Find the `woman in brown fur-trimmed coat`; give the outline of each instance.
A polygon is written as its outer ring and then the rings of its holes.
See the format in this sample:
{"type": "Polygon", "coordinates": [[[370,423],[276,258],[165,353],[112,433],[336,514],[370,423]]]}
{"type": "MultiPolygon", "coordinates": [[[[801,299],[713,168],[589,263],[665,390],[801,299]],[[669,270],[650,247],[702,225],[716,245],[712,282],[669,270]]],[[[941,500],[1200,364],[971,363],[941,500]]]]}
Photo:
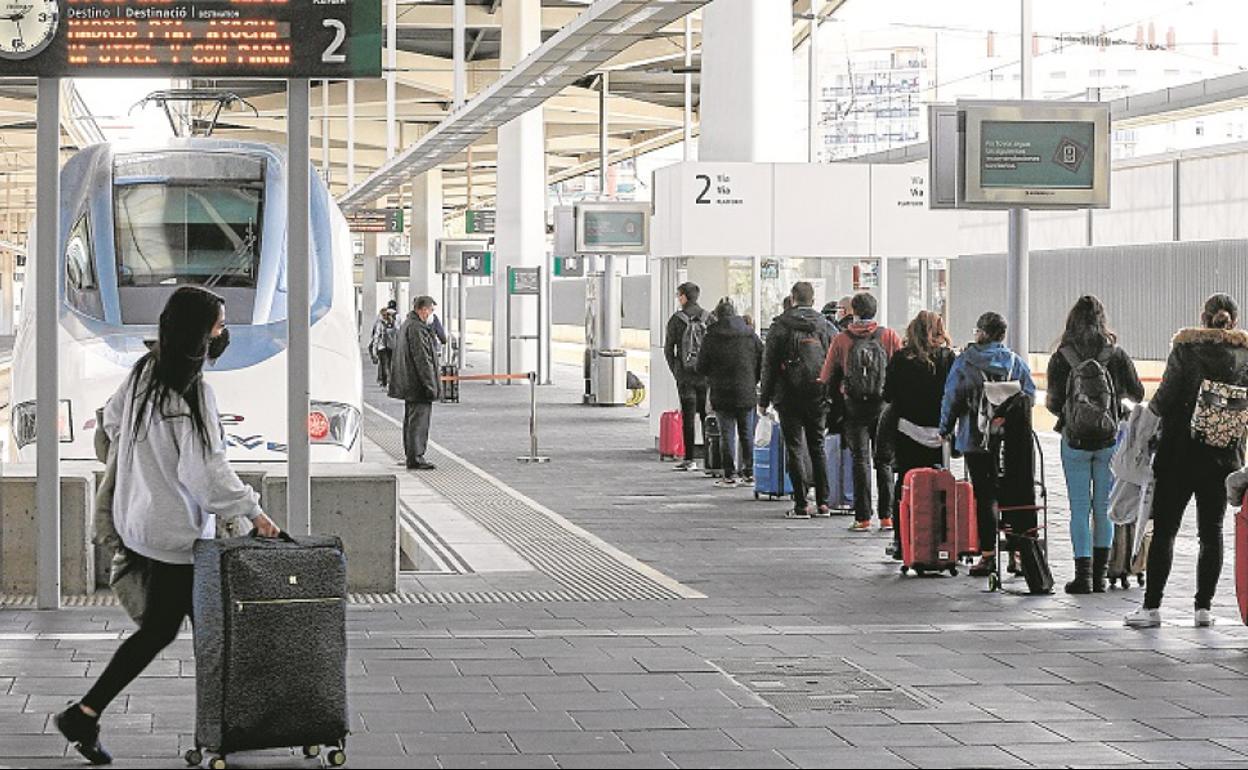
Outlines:
{"type": "Polygon", "coordinates": [[[1125,618],[1126,626],[1143,628],[1161,625],[1159,609],[1172,563],[1174,543],[1187,504],[1195,495],[1198,515],[1199,550],[1195,602],[1195,626],[1212,626],[1211,603],[1221,571],[1223,559],[1223,522],[1226,510],[1225,480],[1230,473],[1244,465],[1245,449],[1242,434],[1225,447],[1214,446],[1193,431],[1193,415],[1206,381],[1218,386],[1248,386],[1248,332],[1236,328],[1239,313],[1237,303],[1227,294],[1213,294],[1205,303],[1201,318],[1203,327],[1180,330],[1174,339],[1161,385],[1149,407],[1162,417],[1161,436],[1154,459],[1155,487],[1152,514],[1154,533],[1148,561],[1146,594],[1142,607],[1125,618]]]}

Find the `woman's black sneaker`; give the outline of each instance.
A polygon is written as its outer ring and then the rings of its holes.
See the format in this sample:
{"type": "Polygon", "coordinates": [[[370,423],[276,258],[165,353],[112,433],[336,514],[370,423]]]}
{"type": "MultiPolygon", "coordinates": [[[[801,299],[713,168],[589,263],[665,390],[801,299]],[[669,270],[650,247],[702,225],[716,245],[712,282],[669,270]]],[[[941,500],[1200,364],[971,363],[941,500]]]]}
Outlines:
{"type": "Polygon", "coordinates": [[[78,704],[73,703],[64,711],[54,716],[54,723],[60,732],[91,765],[103,765],[112,763],[112,757],[99,741],[99,725],[98,718],[92,718],[82,711],[78,704]]]}
{"type": "Polygon", "coordinates": [[[996,572],[996,566],[995,557],[991,558],[980,557],[980,560],[969,569],[969,574],[973,577],[986,577],[996,572]]]}

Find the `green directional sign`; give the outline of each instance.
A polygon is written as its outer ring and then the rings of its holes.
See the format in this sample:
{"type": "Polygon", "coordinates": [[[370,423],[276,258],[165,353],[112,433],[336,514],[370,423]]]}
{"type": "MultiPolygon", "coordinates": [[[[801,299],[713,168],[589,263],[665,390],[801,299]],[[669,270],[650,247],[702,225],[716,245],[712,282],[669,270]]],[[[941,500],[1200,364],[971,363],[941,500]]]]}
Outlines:
{"type": "Polygon", "coordinates": [[[559,257],[555,257],[554,262],[554,275],[560,277],[583,277],[585,274],[585,257],[578,255],[573,256],[559,257]]]}
{"type": "Polygon", "coordinates": [[[462,274],[468,276],[487,276],[492,275],[492,252],[486,251],[464,251],[462,254],[462,274]]]}
{"type": "Polygon", "coordinates": [[[496,210],[492,209],[483,209],[477,210],[469,209],[466,213],[466,234],[493,234],[496,230],[496,210]]]}
{"type": "Polygon", "coordinates": [[[540,291],[540,269],[535,267],[510,267],[508,271],[508,293],[512,295],[538,295],[540,291]]]}
{"type": "Polygon", "coordinates": [[[1008,188],[1091,189],[1094,184],[1095,125],[1089,121],[1002,121],[987,120],[982,123],[980,160],[981,168],[981,185],[986,188],[1008,188]]]}

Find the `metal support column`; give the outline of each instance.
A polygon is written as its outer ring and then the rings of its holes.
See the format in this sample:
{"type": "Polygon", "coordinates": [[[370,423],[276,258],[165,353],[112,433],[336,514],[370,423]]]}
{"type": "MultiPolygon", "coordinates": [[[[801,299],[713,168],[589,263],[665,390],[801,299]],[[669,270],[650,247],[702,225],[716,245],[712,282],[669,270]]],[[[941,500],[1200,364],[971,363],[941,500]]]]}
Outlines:
{"type": "Polygon", "coordinates": [[[453,109],[457,110],[462,107],[466,99],[466,61],[465,50],[466,16],[465,0],[454,0],[453,5],[453,109]]]}
{"type": "Polygon", "coordinates": [[[321,109],[322,113],[321,132],[321,158],[322,176],[326,184],[330,184],[330,120],[329,116],[330,110],[330,80],[321,80],[321,109]]]}
{"type": "Polygon", "coordinates": [[[288,311],[287,440],[288,451],[287,528],[297,534],[311,534],[309,465],[310,451],[308,428],[310,377],[310,290],[309,201],[310,162],[309,153],[310,91],[308,79],[289,79],[288,83],[287,233],[288,311]]]}
{"type": "Polygon", "coordinates": [[[604,71],[600,76],[599,86],[600,90],[599,107],[599,142],[600,156],[599,163],[600,185],[599,195],[601,199],[606,200],[608,180],[609,126],[609,115],[607,110],[609,90],[609,73],[604,71]]]}
{"type": "Polygon", "coordinates": [[[397,90],[397,6],[398,0],[387,0],[386,45],[387,54],[386,89],[386,160],[393,158],[397,151],[398,139],[396,112],[397,90]]]}
{"type": "Polygon", "coordinates": [[[37,552],[37,605],[39,609],[59,609],[61,594],[59,447],[59,430],[58,263],[59,214],[60,80],[55,78],[39,78],[37,84],[36,228],[35,279],[36,333],[36,506],[38,541],[37,552]]]}
{"type": "Polygon", "coordinates": [[[692,112],[693,90],[692,84],[693,40],[692,13],[684,18],[684,94],[683,117],[683,160],[688,161],[692,159],[692,112]]]}
{"type": "MultiPolygon", "coordinates": [[[[1026,359],[1030,351],[1029,322],[1029,212],[1024,208],[1016,207],[1009,210],[1009,238],[1007,258],[1007,307],[1008,343],[1013,350],[1026,359]]],[[[1029,98],[1031,91],[1032,67],[1032,0],[1020,0],[1021,17],[1020,22],[1020,61],[1021,65],[1020,88],[1022,100],[1029,98]]]]}
{"type": "Polygon", "coordinates": [[[820,112],[819,80],[818,75],[818,32],[821,12],[823,4],[822,0],[811,0],[811,15],[808,50],[808,163],[818,163],[818,127],[820,112]]]}

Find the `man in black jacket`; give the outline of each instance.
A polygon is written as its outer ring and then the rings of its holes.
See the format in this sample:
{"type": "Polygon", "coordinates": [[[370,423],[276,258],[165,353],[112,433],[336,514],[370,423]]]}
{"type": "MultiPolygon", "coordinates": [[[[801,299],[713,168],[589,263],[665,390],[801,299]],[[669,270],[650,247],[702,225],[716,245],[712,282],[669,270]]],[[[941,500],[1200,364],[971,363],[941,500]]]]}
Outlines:
{"type": "Polygon", "coordinates": [[[404,433],[405,467],[410,470],[429,470],[436,467],[425,459],[431,420],[432,405],[441,395],[434,331],[428,322],[437,304],[430,296],[419,296],[414,303],[414,308],[400,329],[397,349],[393,358],[388,392],[390,397],[405,400],[404,433]]]}
{"type": "Polygon", "coordinates": [[[675,470],[692,471],[697,469],[694,457],[694,421],[704,421],[706,416],[707,379],[696,371],[698,350],[694,349],[704,338],[710,315],[697,304],[700,293],[699,285],[687,281],[677,288],[677,297],[681,309],[674,313],[667,323],[664,348],[666,361],[676,381],[681,405],[683,436],[685,451],[685,460],[675,466],[675,470]]]}
{"type": "Polygon", "coordinates": [[[810,518],[810,512],[807,508],[807,488],[813,482],[819,515],[828,515],[828,477],[823,445],[824,426],[823,389],[818,380],[820,366],[831,344],[830,326],[819,312],[812,309],[814,293],[811,283],[802,281],[795,284],[791,293],[793,307],[774,319],[766,338],[758,409],[763,412],[774,403],[778,411],[789,457],[788,470],[793,486],[794,507],[787,515],[791,518],[810,518]]]}
{"type": "Polygon", "coordinates": [[[710,325],[697,362],[697,373],[707,376],[712,404],[722,432],[722,457],[723,477],[715,483],[720,487],[735,487],[739,484],[753,485],[752,412],[757,400],[756,394],[763,348],[761,340],[737,313],[730,298],[725,297],[716,305],[714,322],[710,325]],[[740,465],[734,460],[738,443],[741,449],[740,465]]]}

